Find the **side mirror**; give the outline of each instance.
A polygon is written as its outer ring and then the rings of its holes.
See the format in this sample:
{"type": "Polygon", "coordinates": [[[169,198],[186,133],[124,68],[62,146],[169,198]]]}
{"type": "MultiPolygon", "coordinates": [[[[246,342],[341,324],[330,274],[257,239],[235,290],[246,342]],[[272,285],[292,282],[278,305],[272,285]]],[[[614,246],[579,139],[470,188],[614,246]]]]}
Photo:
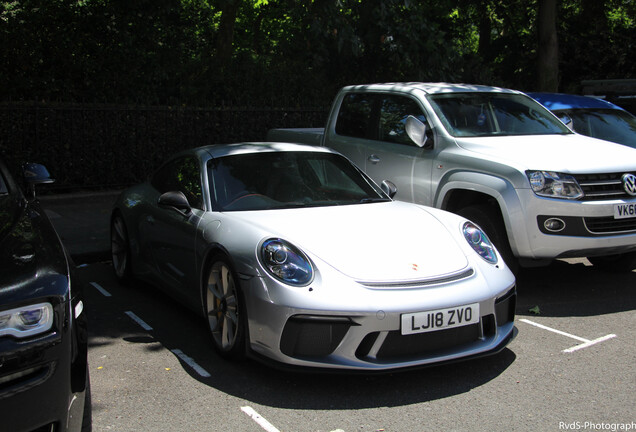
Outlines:
{"type": "Polygon", "coordinates": [[[55,181],[51,176],[45,166],[35,163],[25,163],[22,167],[23,180],[26,186],[27,195],[31,198],[35,197],[35,185],[40,184],[49,184],[55,181]]]}
{"type": "Polygon", "coordinates": [[[409,137],[418,147],[423,148],[432,148],[432,138],[429,136],[427,128],[425,124],[415,117],[411,115],[409,115],[406,120],[405,128],[406,132],[409,137]]]}
{"type": "Polygon", "coordinates": [[[394,197],[397,193],[397,186],[392,182],[388,180],[384,180],[381,184],[381,187],[382,191],[392,199],[394,198],[394,197]]]}
{"type": "Polygon", "coordinates": [[[573,123],[573,121],[571,117],[567,114],[563,113],[563,114],[558,115],[559,120],[565,124],[568,128],[572,129],[573,123]]]}
{"type": "Polygon", "coordinates": [[[175,210],[184,215],[188,215],[191,211],[191,207],[185,195],[180,191],[171,191],[163,194],[159,197],[158,201],[158,205],[161,207],[170,208],[175,210]]]}

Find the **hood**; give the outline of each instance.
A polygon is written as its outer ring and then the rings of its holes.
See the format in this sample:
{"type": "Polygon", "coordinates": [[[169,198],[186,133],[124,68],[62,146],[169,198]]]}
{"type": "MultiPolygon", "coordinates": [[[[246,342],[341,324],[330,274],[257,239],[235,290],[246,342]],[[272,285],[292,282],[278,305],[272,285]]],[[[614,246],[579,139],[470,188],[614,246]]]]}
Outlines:
{"type": "Polygon", "coordinates": [[[368,282],[422,280],[463,270],[468,264],[467,258],[457,243],[460,233],[458,224],[457,233],[450,233],[442,223],[423,207],[396,201],[392,202],[315,208],[235,213],[236,217],[269,233],[270,237],[278,237],[290,242],[313,258],[318,258],[353,279],[368,282]]]}
{"type": "Polygon", "coordinates": [[[66,276],[68,272],[65,254],[59,240],[42,209],[34,203],[27,203],[11,196],[0,197],[0,303],[4,304],[21,301],[26,298],[36,297],[44,295],[41,291],[45,283],[37,283],[46,275],[57,274],[66,276]]]}
{"type": "Polygon", "coordinates": [[[493,161],[497,161],[517,167],[521,172],[529,169],[570,173],[596,173],[632,171],[636,170],[636,149],[621,145],[576,134],[561,135],[503,136],[470,138],[456,138],[457,144],[466,150],[478,153],[493,161]]]}

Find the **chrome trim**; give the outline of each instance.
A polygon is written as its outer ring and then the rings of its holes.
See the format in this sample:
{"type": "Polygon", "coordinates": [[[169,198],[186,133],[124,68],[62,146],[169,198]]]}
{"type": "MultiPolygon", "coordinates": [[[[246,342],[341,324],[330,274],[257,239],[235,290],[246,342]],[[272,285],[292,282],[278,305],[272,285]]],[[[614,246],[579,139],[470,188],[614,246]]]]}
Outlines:
{"type": "Polygon", "coordinates": [[[403,288],[420,287],[424,286],[448,283],[467,278],[473,275],[475,272],[471,267],[456,273],[440,277],[411,281],[386,282],[356,281],[362,285],[371,288],[403,288]]]}

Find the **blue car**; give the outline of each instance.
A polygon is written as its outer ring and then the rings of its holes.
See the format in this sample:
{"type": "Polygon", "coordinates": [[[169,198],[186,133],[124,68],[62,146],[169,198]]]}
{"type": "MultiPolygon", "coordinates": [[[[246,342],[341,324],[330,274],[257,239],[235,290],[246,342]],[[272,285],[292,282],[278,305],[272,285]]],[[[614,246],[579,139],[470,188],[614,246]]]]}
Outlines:
{"type": "Polygon", "coordinates": [[[627,111],[607,101],[592,97],[551,93],[528,93],[528,95],[536,100],[550,110],[565,123],[576,132],[585,135],[630,146],[636,148],[636,117],[627,111]]]}

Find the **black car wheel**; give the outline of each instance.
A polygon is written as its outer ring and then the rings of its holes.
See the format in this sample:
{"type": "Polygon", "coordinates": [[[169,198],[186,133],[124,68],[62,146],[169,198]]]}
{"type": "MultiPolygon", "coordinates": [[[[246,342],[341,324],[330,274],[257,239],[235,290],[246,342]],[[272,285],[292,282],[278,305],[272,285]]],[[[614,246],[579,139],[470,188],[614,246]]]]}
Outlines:
{"type": "Polygon", "coordinates": [[[130,279],[130,248],[128,235],[125,223],[122,217],[119,213],[115,213],[112,218],[111,223],[111,249],[113,266],[117,277],[120,281],[124,282],[130,279]]]}
{"type": "Polygon", "coordinates": [[[81,432],[92,432],[92,399],[91,394],[90,379],[87,371],[85,398],[81,432]]]}
{"type": "Polygon", "coordinates": [[[203,297],[207,323],[212,336],[215,348],[223,357],[235,359],[243,359],[245,352],[245,327],[247,318],[242,303],[238,282],[234,272],[226,259],[218,258],[211,261],[206,279],[204,280],[205,290],[203,297]]]}

